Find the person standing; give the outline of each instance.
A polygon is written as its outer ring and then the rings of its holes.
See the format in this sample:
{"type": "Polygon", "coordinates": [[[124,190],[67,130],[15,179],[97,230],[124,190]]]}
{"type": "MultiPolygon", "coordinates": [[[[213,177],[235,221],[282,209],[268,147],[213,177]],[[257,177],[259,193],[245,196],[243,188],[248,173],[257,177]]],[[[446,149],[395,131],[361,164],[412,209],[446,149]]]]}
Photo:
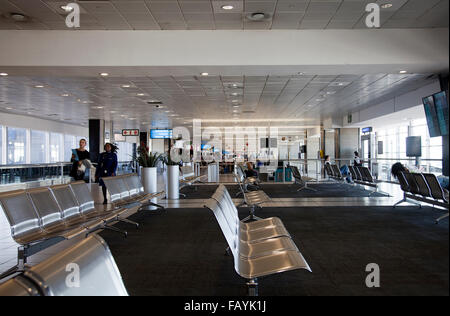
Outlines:
{"type": "Polygon", "coordinates": [[[85,175],[85,171],[86,169],[83,164],[84,160],[90,160],[90,154],[88,150],[86,150],[86,147],[87,143],[86,139],[81,139],[79,143],[79,148],[74,150],[72,155],[71,162],[73,163],[70,175],[72,177],[77,181],[82,180],[84,180],[85,175]]]}
{"type": "Polygon", "coordinates": [[[118,164],[118,160],[116,152],[118,148],[114,145],[110,143],[106,143],[104,147],[105,152],[101,153],[98,160],[98,165],[96,171],[96,182],[98,181],[100,186],[102,187],[102,191],[104,199],[103,204],[107,204],[107,189],[105,184],[102,179],[107,177],[116,176],[116,173],[118,164]]]}

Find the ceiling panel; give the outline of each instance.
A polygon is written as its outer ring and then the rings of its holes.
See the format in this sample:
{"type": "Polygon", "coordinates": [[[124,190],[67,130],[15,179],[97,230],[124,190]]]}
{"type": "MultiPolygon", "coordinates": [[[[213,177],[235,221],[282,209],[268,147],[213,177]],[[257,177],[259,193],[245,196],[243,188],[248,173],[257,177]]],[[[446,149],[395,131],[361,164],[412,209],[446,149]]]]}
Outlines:
{"type": "MultiPolygon", "coordinates": [[[[365,5],[370,2],[385,4],[385,0],[247,0],[240,1],[212,0],[136,0],[84,1],[77,1],[81,7],[81,29],[121,29],[125,30],[156,29],[279,29],[342,29],[365,28],[365,5]],[[247,15],[259,12],[266,13],[271,17],[267,20],[258,22],[248,20],[247,15]],[[221,9],[226,3],[235,6],[232,10],[221,9]]],[[[61,29],[66,16],[60,6],[68,3],[60,0],[0,0],[0,29],[61,29]],[[12,12],[22,13],[29,17],[27,22],[16,22],[9,17],[12,12]]],[[[381,10],[382,28],[421,28],[448,27],[449,15],[448,0],[389,0],[393,7],[381,10]]]]}
{"type": "Polygon", "coordinates": [[[70,119],[73,124],[86,124],[89,118],[99,118],[113,121],[117,126],[142,127],[143,122],[150,122],[156,117],[169,125],[175,122],[196,118],[207,119],[217,119],[232,118],[233,110],[237,110],[237,119],[287,119],[305,117],[317,120],[324,116],[333,116],[338,117],[346,113],[421,87],[430,82],[426,75],[405,74],[351,75],[343,75],[337,76],[298,75],[294,76],[219,76],[203,77],[189,76],[93,78],[37,77],[0,77],[0,112],[13,113],[66,122],[70,119]],[[158,109],[147,102],[157,100],[162,101],[162,107],[158,109]],[[245,111],[257,111],[254,113],[245,113],[245,111]],[[36,88],[41,84],[44,88],[36,88]]]}

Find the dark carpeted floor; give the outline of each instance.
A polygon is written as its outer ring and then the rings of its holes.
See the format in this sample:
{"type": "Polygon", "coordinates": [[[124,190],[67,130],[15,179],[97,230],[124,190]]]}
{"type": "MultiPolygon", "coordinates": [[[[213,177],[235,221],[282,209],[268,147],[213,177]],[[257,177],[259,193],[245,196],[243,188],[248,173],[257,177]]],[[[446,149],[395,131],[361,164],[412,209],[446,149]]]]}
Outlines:
{"type": "MultiPolygon", "coordinates": [[[[449,232],[448,221],[444,221],[439,225],[434,224],[434,218],[440,214],[431,208],[400,207],[396,209],[389,207],[335,207],[321,208],[312,207],[308,208],[265,208],[256,215],[263,217],[276,216],[280,217],[314,272],[310,273],[302,270],[292,271],[260,279],[260,295],[278,296],[305,295],[449,295],[449,232]],[[377,263],[381,270],[381,288],[371,290],[364,285],[367,274],[364,269],[368,263],[377,263]]],[[[143,224],[139,230],[124,223],[116,226],[128,230],[130,236],[125,239],[118,234],[108,231],[100,233],[110,247],[130,295],[235,296],[246,295],[245,280],[239,277],[234,270],[232,257],[224,256],[225,240],[213,215],[208,209],[170,209],[161,214],[139,213],[130,218],[143,224]]],[[[241,219],[248,214],[243,208],[240,212],[241,219]]]]}
{"type": "MultiPolygon", "coordinates": [[[[274,184],[262,184],[261,187],[268,196],[272,198],[284,198],[329,197],[369,197],[373,189],[364,190],[363,188],[359,187],[342,184],[312,184],[307,186],[318,191],[307,190],[297,191],[300,186],[298,185],[274,184]]],[[[218,186],[214,185],[198,185],[190,187],[185,187],[180,191],[185,194],[187,199],[208,199],[213,195],[218,186]]],[[[233,198],[239,190],[239,185],[225,185],[233,198]]],[[[379,193],[375,193],[370,196],[373,197],[382,197],[386,195],[379,193]]]]}

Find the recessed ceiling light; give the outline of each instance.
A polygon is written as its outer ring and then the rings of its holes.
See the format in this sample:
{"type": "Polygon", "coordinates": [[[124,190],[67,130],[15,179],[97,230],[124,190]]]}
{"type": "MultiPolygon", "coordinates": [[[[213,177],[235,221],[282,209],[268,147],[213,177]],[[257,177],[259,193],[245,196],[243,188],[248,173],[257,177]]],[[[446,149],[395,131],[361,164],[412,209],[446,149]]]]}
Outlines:
{"type": "Polygon", "coordinates": [[[17,22],[23,22],[27,21],[28,17],[23,14],[19,13],[11,13],[10,15],[11,19],[12,19],[17,22]]]}
{"type": "Polygon", "coordinates": [[[66,5],[61,5],[60,8],[66,12],[69,12],[73,11],[74,8],[70,6],[66,5]]]}
{"type": "Polygon", "coordinates": [[[137,96],[145,96],[145,94],[143,93],[138,93],[137,96]]]}
{"type": "Polygon", "coordinates": [[[234,9],[234,6],[232,5],[224,5],[220,7],[224,10],[230,10],[234,9]]]}
{"type": "Polygon", "coordinates": [[[201,76],[209,76],[209,73],[207,72],[203,72],[202,71],[201,76]]]}
{"type": "Polygon", "coordinates": [[[4,77],[8,76],[8,73],[6,73],[2,72],[1,74],[0,72],[0,76],[4,77]]]}
{"type": "Polygon", "coordinates": [[[42,85],[36,85],[33,87],[38,88],[44,88],[44,86],[42,85]]]}
{"type": "Polygon", "coordinates": [[[234,108],[239,108],[239,105],[233,105],[234,108]]]}
{"type": "Polygon", "coordinates": [[[406,70],[402,70],[398,72],[401,74],[405,74],[408,72],[406,70]]]}
{"type": "Polygon", "coordinates": [[[382,4],[380,7],[383,9],[387,9],[392,7],[394,5],[390,3],[384,3],[386,4],[382,4]]]}
{"type": "Polygon", "coordinates": [[[105,107],[101,106],[98,106],[94,108],[98,109],[103,109],[105,107]]]}
{"type": "Polygon", "coordinates": [[[103,72],[99,74],[101,75],[99,76],[105,77],[109,76],[109,73],[103,72]]]}
{"type": "Polygon", "coordinates": [[[122,88],[129,88],[132,86],[130,85],[122,85],[122,88]]]}

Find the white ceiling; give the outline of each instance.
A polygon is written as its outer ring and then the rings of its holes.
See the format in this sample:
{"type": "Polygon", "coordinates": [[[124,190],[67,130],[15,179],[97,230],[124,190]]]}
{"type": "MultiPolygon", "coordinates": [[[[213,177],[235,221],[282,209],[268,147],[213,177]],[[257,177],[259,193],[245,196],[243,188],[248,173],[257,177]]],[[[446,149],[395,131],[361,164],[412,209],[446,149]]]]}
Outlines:
{"type": "Polygon", "coordinates": [[[375,75],[305,75],[283,76],[185,76],[109,78],[91,77],[0,77],[0,111],[5,112],[32,116],[74,124],[87,124],[88,119],[103,119],[113,121],[116,128],[141,128],[192,125],[192,119],[212,120],[208,124],[218,126],[231,125],[235,119],[241,120],[240,125],[254,125],[260,123],[264,125],[285,125],[306,127],[317,126],[324,119],[330,117],[341,117],[351,111],[363,108],[421,87],[434,80],[425,75],[405,74],[379,74],[375,75]],[[162,107],[158,109],[154,106],[147,103],[152,100],[162,101],[162,107]]]}
{"type": "MultiPolygon", "coordinates": [[[[94,1],[88,1],[74,1],[80,4],[82,10],[81,21],[81,30],[215,30],[250,29],[350,29],[365,28],[365,4],[372,2],[394,4],[391,8],[381,10],[382,28],[424,28],[449,27],[449,0],[443,0],[252,0],[186,0],[94,1]],[[271,15],[268,20],[256,22],[246,19],[247,14],[261,12],[271,15]],[[229,11],[221,9],[222,4],[233,4],[235,8],[229,11]]],[[[73,1],[47,0],[0,0],[0,29],[53,30],[67,29],[65,25],[65,14],[59,7],[73,1]],[[9,13],[23,13],[31,18],[26,22],[14,22],[9,17],[9,13]]]]}

